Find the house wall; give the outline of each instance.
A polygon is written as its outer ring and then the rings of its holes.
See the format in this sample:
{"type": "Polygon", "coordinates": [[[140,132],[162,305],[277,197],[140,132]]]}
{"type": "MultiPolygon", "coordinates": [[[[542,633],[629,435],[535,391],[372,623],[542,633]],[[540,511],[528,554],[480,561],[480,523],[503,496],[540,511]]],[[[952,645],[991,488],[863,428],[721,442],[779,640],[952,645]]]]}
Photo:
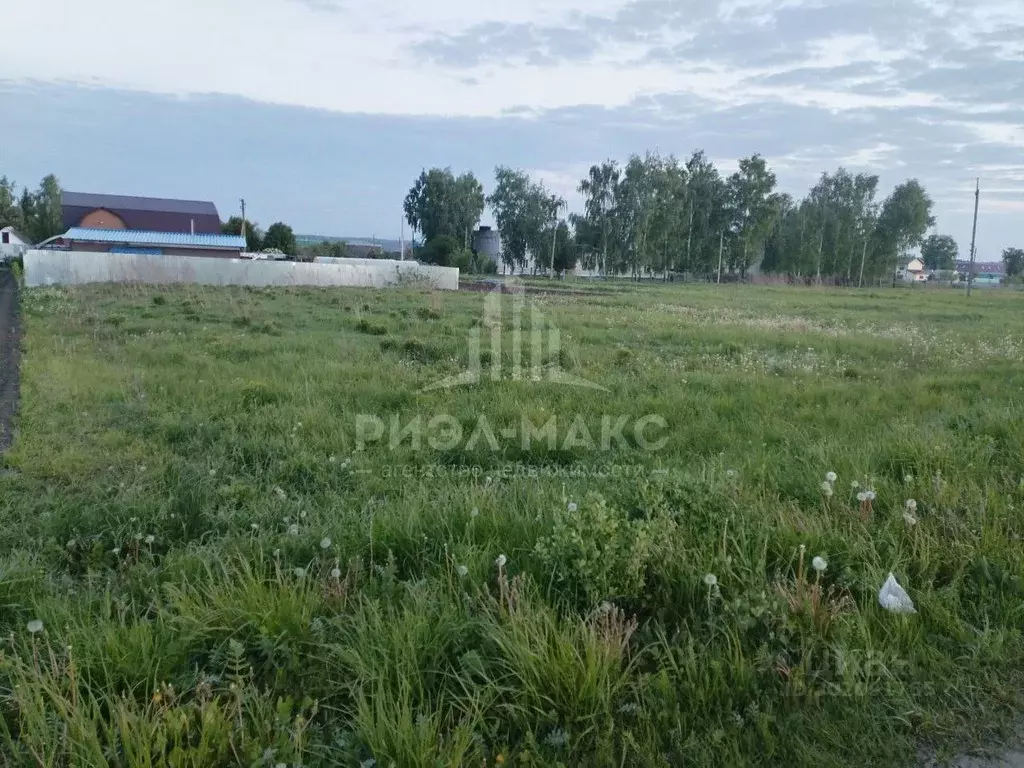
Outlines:
{"type": "Polygon", "coordinates": [[[22,246],[29,245],[21,238],[20,238],[16,232],[9,230],[4,232],[0,233],[0,244],[15,246],[22,246]]]}
{"type": "Polygon", "coordinates": [[[347,286],[380,287],[399,285],[430,287],[443,290],[459,290],[459,272],[457,268],[436,267],[392,260],[376,260],[371,264],[327,264],[167,255],[153,256],[102,252],[31,250],[26,253],[24,264],[25,283],[29,286],[114,282],[151,284],[184,283],[208,285],[293,286],[347,286]]]}
{"type": "Polygon", "coordinates": [[[82,217],[78,225],[83,228],[118,230],[125,230],[127,227],[123,219],[116,214],[106,209],[97,209],[88,213],[82,217]]]}

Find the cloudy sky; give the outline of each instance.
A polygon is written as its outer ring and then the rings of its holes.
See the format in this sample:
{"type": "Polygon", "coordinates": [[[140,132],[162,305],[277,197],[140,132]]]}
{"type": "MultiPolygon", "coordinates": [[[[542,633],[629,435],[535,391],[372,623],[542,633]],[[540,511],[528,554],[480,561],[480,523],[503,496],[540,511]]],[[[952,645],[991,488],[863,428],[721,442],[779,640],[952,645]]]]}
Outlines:
{"type": "Polygon", "coordinates": [[[398,237],[403,195],[422,167],[438,165],[476,172],[488,186],[496,163],[528,169],[570,200],[589,164],[651,149],[684,156],[701,147],[728,172],[738,157],[759,151],[769,159],[784,190],[800,196],[822,171],[840,166],[881,174],[883,195],[906,177],[919,177],[935,199],[938,228],[969,248],[974,176],[983,178],[978,258],[996,261],[1003,247],[1024,244],[1024,0],[348,0],[0,0],[0,173],[31,184],[52,170],[70,190],[214,199],[225,219],[245,196],[252,217],[264,225],[281,218],[301,232],[398,237]]]}

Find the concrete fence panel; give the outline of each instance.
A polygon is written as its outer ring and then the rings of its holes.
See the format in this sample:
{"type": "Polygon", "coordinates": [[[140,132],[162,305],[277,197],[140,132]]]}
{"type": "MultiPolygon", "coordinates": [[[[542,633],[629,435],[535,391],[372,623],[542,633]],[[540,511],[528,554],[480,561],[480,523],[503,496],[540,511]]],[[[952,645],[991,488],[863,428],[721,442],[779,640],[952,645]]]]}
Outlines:
{"type": "Polygon", "coordinates": [[[92,283],[133,283],[152,284],[185,283],[208,285],[359,287],[420,286],[444,290],[458,290],[459,272],[457,268],[436,267],[409,262],[385,260],[355,260],[341,259],[315,263],[178,256],[32,250],[26,253],[24,260],[26,286],[66,285],[92,283]]]}

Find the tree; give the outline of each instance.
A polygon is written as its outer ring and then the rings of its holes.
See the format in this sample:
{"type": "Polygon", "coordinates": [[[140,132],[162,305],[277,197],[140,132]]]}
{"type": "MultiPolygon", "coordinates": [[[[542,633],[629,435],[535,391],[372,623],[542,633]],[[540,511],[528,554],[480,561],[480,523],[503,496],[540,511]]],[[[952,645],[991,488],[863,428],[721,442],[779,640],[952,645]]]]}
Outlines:
{"type": "Polygon", "coordinates": [[[933,235],[925,239],[921,247],[921,255],[926,267],[932,270],[948,270],[954,268],[959,254],[958,246],[954,238],[948,235],[933,235]]]}
{"type": "Polygon", "coordinates": [[[49,174],[41,180],[39,187],[34,196],[34,216],[30,222],[26,222],[26,227],[29,231],[29,235],[36,243],[64,232],[62,216],[61,188],[57,179],[53,174],[49,174]]]}
{"type": "Polygon", "coordinates": [[[728,203],[728,189],[718,170],[702,151],[695,151],[686,164],[687,186],[690,203],[687,237],[683,259],[684,271],[711,276],[717,271],[718,256],[729,222],[728,203]]]}
{"type": "Polygon", "coordinates": [[[20,232],[23,228],[22,209],[18,203],[16,185],[3,175],[0,179],[0,228],[11,226],[20,232]]]}
{"type": "MultiPolygon", "coordinates": [[[[245,220],[246,252],[255,253],[263,249],[261,234],[256,223],[245,220]]],[[[223,234],[240,235],[242,232],[242,228],[243,220],[238,216],[231,216],[227,222],[222,225],[222,230],[223,234]]]]}
{"type": "Polygon", "coordinates": [[[276,222],[269,227],[263,238],[261,250],[277,249],[286,254],[291,256],[295,256],[297,252],[297,244],[295,235],[291,227],[281,222],[276,222]]]}
{"type": "Polygon", "coordinates": [[[1024,273],[1024,249],[1012,247],[1003,251],[1002,258],[1007,277],[1015,277],[1024,273]]]}
{"type": "Polygon", "coordinates": [[[485,198],[482,185],[472,173],[466,173],[456,178],[450,168],[434,168],[421,173],[406,196],[403,206],[407,221],[415,232],[420,232],[425,243],[441,236],[450,236],[459,240],[465,249],[469,247],[471,233],[478,223],[485,207],[485,198]]]}
{"type": "Polygon", "coordinates": [[[759,260],[763,254],[764,243],[771,231],[780,208],[780,197],[774,192],[776,185],[776,176],[768,167],[763,157],[756,154],[739,162],[739,171],[731,176],[728,183],[728,207],[732,232],[736,241],[736,247],[733,252],[730,267],[738,270],[741,276],[745,274],[748,268],[759,260]]]}
{"type": "Polygon", "coordinates": [[[550,221],[550,194],[542,184],[534,183],[526,173],[501,166],[495,169],[495,191],[486,200],[491,207],[502,239],[502,261],[513,270],[525,268],[530,255],[538,257],[543,253],[543,231],[550,221]]]}
{"type": "Polygon", "coordinates": [[[543,232],[542,253],[546,254],[548,258],[547,264],[551,262],[551,254],[554,253],[553,264],[554,274],[561,274],[576,267],[577,259],[577,244],[574,236],[567,222],[563,220],[558,222],[556,229],[549,225],[543,232]],[[551,240],[554,233],[554,241],[551,240]]]}
{"type": "Polygon", "coordinates": [[[600,254],[600,263],[602,271],[607,270],[610,239],[612,232],[615,200],[620,174],[617,164],[612,161],[607,161],[600,166],[596,165],[591,167],[587,178],[580,182],[578,190],[585,198],[585,215],[574,218],[574,222],[581,245],[593,252],[600,254]]]}
{"type": "Polygon", "coordinates": [[[460,241],[450,235],[439,235],[428,241],[417,253],[418,260],[426,264],[441,266],[454,266],[463,251],[460,241]]]}
{"type": "Polygon", "coordinates": [[[934,225],[934,219],[931,214],[933,203],[921,184],[914,178],[896,187],[884,203],[875,229],[876,260],[872,267],[875,275],[894,274],[897,262],[906,251],[921,244],[928,229],[934,225]]]}

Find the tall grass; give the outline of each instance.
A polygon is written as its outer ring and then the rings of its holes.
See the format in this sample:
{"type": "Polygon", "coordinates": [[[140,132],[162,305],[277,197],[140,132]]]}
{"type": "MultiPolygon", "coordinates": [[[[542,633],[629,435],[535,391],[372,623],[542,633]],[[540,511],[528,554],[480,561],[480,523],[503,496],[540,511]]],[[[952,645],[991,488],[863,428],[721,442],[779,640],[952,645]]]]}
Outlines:
{"type": "Polygon", "coordinates": [[[607,388],[606,394],[540,381],[487,380],[455,390],[423,391],[467,366],[467,334],[483,317],[483,295],[400,292],[107,287],[30,289],[24,293],[25,356],[18,440],[0,474],[1,757],[11,765],[207,766],[212,765],[907,765],[925,746],[941,753],[990,738],[1020,710],[1024,665],[1024,404],[1024,298],[995,291],[974,296],[903,291],[806,291],[781,287],[611,286],[575,293],[565,287],[533,299],[563,334],[558,366],[607,388]],[[356,414],[408,420],[448,413],[466,429],[455,447],[357,445],[356,414]],[[606,453],[566,444],[566,431],[577,421],[598,436],[605,416],[637,419],[650,413],[665,418],[667,444],[656,452],[614,440],[606,453]],[[526,416],[536,425],[558,418],[557,446],[467,439],[484,415],[499,432],[526,416]],[[919,613],[901,617],[879,607],[876,593],[891,570],[911,594],[919,613]],[[839,475],[829,496],[821,486],[830,471],[839,475]],[[867,506],[855,494],[870,487],[877,498],[867,506]]]}

